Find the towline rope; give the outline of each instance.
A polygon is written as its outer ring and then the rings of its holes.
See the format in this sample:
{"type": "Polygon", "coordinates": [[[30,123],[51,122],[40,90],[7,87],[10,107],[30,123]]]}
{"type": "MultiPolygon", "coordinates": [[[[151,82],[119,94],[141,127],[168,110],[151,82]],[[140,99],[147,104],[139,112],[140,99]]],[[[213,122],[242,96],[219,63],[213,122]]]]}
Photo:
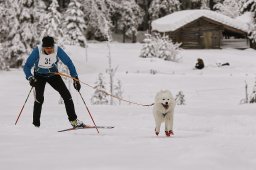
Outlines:
{"type": "MultiPolygon", "coordinates": [[[[154,104],[155,103],[149,104],[143,104],[127,100],[116,96],[112,95],[104,90],[98,89],[99,90],[110,96],[112,96],[112,97],[117,99],[128,103],[131,104],[142,106],[153,106],[154,104]]],[[[64,73],[58,72],[54,72],[51,74],[53,74],[69,78],[74,80],[75,81],[81,82],[80,83],[85,85],[93,89],[96,89],[96,87],[90,85],[84,82],[82,82],[82,81],[71,76],[64,73]]]]}

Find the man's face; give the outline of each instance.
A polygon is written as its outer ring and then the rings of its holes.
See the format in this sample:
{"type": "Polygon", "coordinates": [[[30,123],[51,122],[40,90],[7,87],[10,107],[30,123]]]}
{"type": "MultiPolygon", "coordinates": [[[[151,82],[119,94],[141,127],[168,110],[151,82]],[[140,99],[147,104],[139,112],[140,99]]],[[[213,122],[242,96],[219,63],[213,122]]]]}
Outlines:
{"type": "Polygon", "coordinates": [[[43,49],[45,53],[49,55],[50,54],[54,53],[54,48],[52,47],[44,47],[43,49]]]}

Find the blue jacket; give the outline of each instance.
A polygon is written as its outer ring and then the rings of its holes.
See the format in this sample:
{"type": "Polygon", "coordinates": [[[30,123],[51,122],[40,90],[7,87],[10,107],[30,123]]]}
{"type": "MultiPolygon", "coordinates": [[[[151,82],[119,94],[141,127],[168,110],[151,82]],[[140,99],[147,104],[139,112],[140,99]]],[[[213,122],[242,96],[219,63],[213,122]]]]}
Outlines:
{"type": "Polygon", "coordinates": [[[47,75],[48,73],[57,72],[58,72],[57,64],[59,60],[59,59],[69,68],[70,74],[73,78],[74,77],[78,76],[74,65],[72,61],[62,48],[58,47],[57,48],[57,60],[53,65],[53,67],[49,69],[41,68],[38,67],[39,57],[39,48],[37,47],[33,49],[33,50],[29,57],[28,57],[26,62],[23,68],[24,72],[26,76],[26,79],[29,79],[29,77],[33,76],[31,72],[32,67],[34,66],[34,73],[37,74],[43,74],[47,75]]]}

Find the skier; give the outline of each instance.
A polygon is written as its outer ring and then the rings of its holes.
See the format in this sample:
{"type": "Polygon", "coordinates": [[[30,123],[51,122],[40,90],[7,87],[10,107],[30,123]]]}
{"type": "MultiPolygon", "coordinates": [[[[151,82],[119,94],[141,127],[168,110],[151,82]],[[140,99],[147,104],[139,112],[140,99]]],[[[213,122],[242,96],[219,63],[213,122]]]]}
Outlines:
{"type": "MultiPolygon", "coordinates": [[[[73,127],[80,127],[85,126],[83,122],[77,119],[77,115],[76,115],[73,101],[70,93],[62,79],[60,75],[53,74],[58,71],[57,64],[60,59],[68,68],[72,77],[78,79],[78,75],[72,61],[69,57],[64,51],[64,50],[55,44],[53,37],[47,36],[42,39],[42,45],[39,45],[35,48],[33,50],[29,57],[28,57],[23,69],[27,79],[32,87],[35,87],[35,97],[33,115],[33,123],[35,127],[40,127],[40,119],[41,115],[42,105],[44,101],[44,92],[46,83],[49,83],[55,90],[59,92],[64,101],[67,114],[70,122],[73,127]],[[34,68],[34,74],[30,73],[33,66],[34,68]]],[[[80,91],[81,86],[78,80],[73,82],[74,88],[78,91],[80,91]]]]}

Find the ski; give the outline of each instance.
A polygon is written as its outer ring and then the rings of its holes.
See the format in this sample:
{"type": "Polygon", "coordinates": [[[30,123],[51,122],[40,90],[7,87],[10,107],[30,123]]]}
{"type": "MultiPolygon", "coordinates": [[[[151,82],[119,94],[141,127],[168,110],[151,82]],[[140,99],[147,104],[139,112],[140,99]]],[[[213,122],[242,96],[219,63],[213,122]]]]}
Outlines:
{"type": "Polygon", "coordinates": [[[70,128],[57,131],[59,132],[72,131],[72,130],[85,129],[96,128],[97,127],[99,129],[111,129],[115,127],[113,126],[92,126],[86,125],[82,127],[70,128]]]}

